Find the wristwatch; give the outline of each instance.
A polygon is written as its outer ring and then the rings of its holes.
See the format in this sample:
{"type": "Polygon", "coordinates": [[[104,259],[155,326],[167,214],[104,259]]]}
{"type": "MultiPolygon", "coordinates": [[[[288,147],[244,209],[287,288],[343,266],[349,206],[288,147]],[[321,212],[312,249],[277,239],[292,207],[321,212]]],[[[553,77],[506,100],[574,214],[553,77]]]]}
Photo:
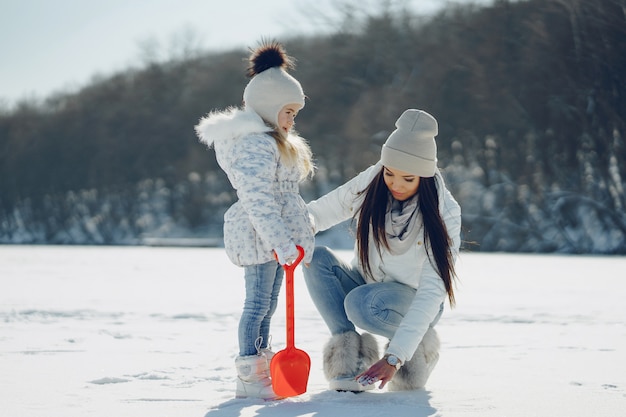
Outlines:
{"type": "Polygon", "coordinates": [[[386,355],[385,359],[388,364],[395,367],[397,371],[399,369],[402,365],[399,359],[399,358],[394,355],[386,355]]]}

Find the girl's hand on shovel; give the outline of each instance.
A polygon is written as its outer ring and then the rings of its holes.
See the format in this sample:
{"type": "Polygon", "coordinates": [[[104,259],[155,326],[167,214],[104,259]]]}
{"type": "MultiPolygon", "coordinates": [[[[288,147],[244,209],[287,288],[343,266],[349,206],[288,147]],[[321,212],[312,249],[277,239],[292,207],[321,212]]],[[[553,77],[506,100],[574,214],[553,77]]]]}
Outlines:
{"type": "Polygon", "coordinates": [[[392,366],[387,363],[386,359],[380,359],[379,361],[372,365],[369,369],[362,373],[356,376],[355,378],[360,384],[364,386],[374,384],[380,381],[379,389],[382,389],[388,382],[392,380],[396,372],[396,368],[392,366]]]}
{"type": "Polygon", "coordinates": [[[290,265],[298,258],[299,252],[296,246],[293,241],[289,241],[287,244],[281,245],[275,248],[274,249],[274,253],[277,260],[280,265],[290,265]]]}

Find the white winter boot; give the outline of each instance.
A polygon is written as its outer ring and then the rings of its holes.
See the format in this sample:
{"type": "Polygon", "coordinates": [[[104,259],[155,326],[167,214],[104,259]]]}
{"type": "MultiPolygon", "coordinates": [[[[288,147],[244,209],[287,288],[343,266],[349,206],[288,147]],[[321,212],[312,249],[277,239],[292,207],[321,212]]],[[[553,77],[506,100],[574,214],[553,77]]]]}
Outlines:
{"type": "Polygon", "coordinates": [[[276,353],[269,348],[264,348],[260,350],[261,352],[261,353],[265,354],[268,364],[271,364],[271,361],[272,359],[275,354],[276,353]]]}
{"type": "Polygon", "coordinates": [[[388,385],[390,391],[403,391],[420,389],[424,387],[439,358],[440,341],[437,333],[433,328],[429,328],[423,338],[412,358],[405,363],[396,373],[388,385]]]}
{"type": "Polygon", "coordinates": [[[260,335],[255,342],[255,346],[257,350],[257,352],[264,353],[267,359],[268,364],[271,364],[271,361],[275,353],[271,348],[271,344],[272,336],[270,335],[268,339],[268,342],[267,347],[263,348],[260,347],[262,343],[263,339],[260,335]]]}
{"type": "Polygon", "coordinates": [[[325,375],[329,382],[329,386],[330,390],[359,392],[362,391],[372,389],[374,385],[363,386],[355,380],[356,376],[366,370],[379,359],[378,344],[376,340],[371,334],[365,333],[361,335],[352,331],[332,336],[324,348],[323,353],[323,366],[325,375]]]}
{"type": "Polygon", "coordinates": [[[269,400],[281,398],[274,393],[270,377],[269,363],[264,352],[260,352],[258,355],[239,356],[235,359],[235,363],[238,375],[236,389],[236,398],[259,398],[269,400]]]}

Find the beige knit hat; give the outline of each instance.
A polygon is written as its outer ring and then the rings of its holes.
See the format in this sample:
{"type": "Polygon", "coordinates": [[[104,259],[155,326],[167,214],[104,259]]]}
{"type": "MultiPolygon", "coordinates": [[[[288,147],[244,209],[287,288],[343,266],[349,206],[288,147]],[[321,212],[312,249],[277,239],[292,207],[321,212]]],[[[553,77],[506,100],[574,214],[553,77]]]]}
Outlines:
{"type": "Polygon", "coordinates": [[[413,109],[407,109],[398,119],[395,124],[396,128],[389,136],[382,148],[381,155],[382,165],[422,177],[434,177],[437,162],[435,137],[438,133],[438,125],[436,119],[425,111],[413,109]]]}

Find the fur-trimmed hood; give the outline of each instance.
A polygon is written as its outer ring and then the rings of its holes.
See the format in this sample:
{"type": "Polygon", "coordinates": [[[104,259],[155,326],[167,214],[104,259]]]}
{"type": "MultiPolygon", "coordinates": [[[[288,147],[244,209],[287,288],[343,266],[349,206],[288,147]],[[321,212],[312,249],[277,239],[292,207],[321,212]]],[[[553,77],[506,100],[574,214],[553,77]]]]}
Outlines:
{"type": "Polygon", "coordinates": [[[266,125],[258,114],[253,111],[232,107],[222,111],[213,111],[206,116],[200,119],[199,123],[195,126],[195,130],[201,142],[210,147],[218,142],[236,138],[255,133],[263,133],[272,131],[272,128],[266,125]]]}

